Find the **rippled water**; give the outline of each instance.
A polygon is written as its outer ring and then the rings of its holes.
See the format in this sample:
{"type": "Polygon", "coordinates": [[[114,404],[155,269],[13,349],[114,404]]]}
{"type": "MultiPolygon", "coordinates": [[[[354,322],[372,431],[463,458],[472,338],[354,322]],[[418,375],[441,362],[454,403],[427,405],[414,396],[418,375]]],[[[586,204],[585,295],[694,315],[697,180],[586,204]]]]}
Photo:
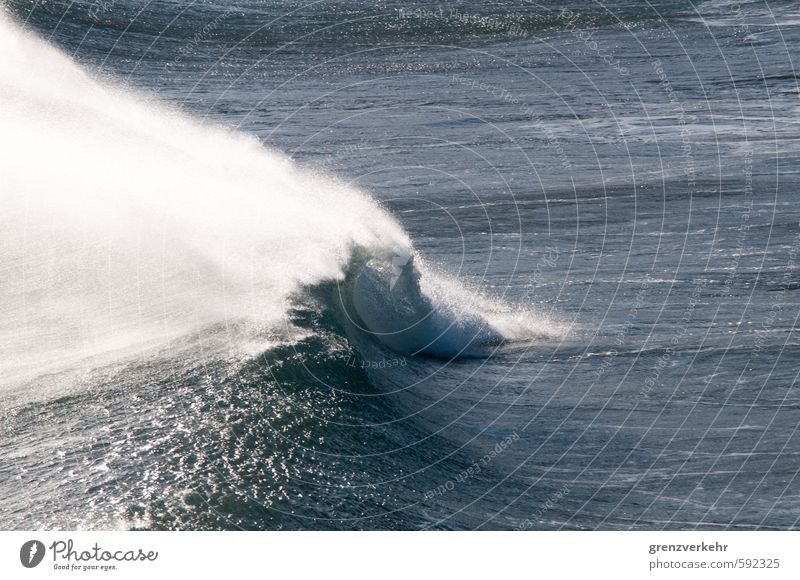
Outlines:
{"type": "Polygon", "coordinates": [[[60,66],[53,65],[52,82],[33,74],[36,98],[20,99],[13,59],[1,60],[0,103],[6,104],[0,150],[17,161],[15,179],[0,182],[6,212],[0,244],[0,321],[0,429],[0,524],[4,528],[302,529],[531,529],[794,528],[800,517],[798,351],[800,93],[792,58],[800,38],[800,3],[791,2],[606,3],[454,2],[441,9],[421,2],[84,2],[12,0],[3,4],[8,15],[83,66],[109,93],[90,107],[86,90],[58,83],[60,66]],[[429,358],[394,352],[357,324],[349,294],[364,259],[350,244],[388,249],[409,241],[423,259],[439,303],[484,309],[510,340],[485,358],[429,358]],[[176,109],[202,122],[190,130],[179,119],[176,109]],[[62,207],[102,207],[94,217],[62,207]],[[253,137],[258,143],[216,128],[217,124],[253,137]],[[65,232],[94,231],[88,241],[65,232]]]}

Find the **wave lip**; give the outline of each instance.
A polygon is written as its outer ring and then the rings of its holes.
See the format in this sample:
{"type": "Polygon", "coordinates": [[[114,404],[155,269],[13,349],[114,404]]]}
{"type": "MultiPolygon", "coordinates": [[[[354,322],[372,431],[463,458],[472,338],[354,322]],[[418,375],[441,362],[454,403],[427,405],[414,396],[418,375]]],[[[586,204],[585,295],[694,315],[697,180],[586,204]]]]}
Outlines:
{"type": "Polygon", "coordinates": [[[409,253],[389,259],[374,258],[367,263],[358,275],[353,288],[353,306],[365,330],[369,332],[380,342],[397,352],[408,355],[423,355],[440,358],[483,357],[505,343],[530,341],[539,338],[551,338],[561,333],[557,326],[539,319],[527,312],[514,311],[507,306],[467,291],[457,284],[448,284],[446,279],[429,272],[419,258],[409,253]]]}
{"type": "Polygon", "coordinates": [[[503,342],[503,336],[491,327],[485,319],[475,314],[460,314],[443,304],[434,304],[429,296],[425,295],[420,286],[420,273],[415,264],[414,257],[410,254],[401,266],[396,259],[390,262],[379,259],[370,260],[359,275],[354,286],[353,303],[356,311],[367,329],[381,342],[400,353],[410,355],[422,354],[435,357],[448,358],[463,356],[481,356],[487,346],[497,345],[503,342]]]}

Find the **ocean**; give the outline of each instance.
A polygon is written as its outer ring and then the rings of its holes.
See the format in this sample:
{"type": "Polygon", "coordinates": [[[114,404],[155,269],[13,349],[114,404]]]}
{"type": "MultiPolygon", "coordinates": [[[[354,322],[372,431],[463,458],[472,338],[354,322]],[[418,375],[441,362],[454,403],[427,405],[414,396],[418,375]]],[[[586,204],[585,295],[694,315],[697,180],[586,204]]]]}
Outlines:
{"type": "Polygon", "coordinates": [[[201,0],[2,0],[0,9],[0,529],[310,530],[534,530],[795,529],[800,521],[800,338],[796,335],[800,300],[800,86],[792,58],[800,44],[800,4],[797,0],[489,1],[482,2],[201,0]]]}

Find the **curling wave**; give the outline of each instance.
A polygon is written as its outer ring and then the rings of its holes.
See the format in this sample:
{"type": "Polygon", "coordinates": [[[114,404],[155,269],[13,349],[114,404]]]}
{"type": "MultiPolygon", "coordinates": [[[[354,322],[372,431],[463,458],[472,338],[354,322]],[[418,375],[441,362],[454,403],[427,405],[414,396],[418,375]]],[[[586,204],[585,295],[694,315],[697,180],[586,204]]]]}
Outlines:
{"type": "Polygon", "coordinates": [[[404,352],[444,356],[472,356],[510,336],[497,315],[492,323],[477,309],[477,299],[420,267],[420,259],[410,259],[395,283],[383,284],[392,271],[381,267],[399,253],[412,256],[412,244],[398,223],[367,195],[335,179],[303,171],[284,155],[265,149],[256,138],[220,127],[203,125],[174,110],[92,76],[72,60],[0,13],[0,153],[4,161],[0,221],[0,361],[4,361],[3,384],[80,365],[87,371],[97,357],[114,359],[222,321],[249,321],[262,327],[288,325],[287,312],[298,292],[326,281],[345,281],[356,250],[372,258],[355,285],[354,303],[368,330],[389,346],[404,352]]]}
{"type": "Polygon", "coordinates": [[[356,312],[368,331],[380,341],[401,354],[416,355],[421,354],[444,358],[463,356],[482,356],[491,347],[503,343],[503,336],[479,312],[460,311],[445,302],[436,303],[421,287],[421,277],[413,256],[407,255],[390,262],[372,259],[358,275],[354,286],[353,303],[356,312]]]}

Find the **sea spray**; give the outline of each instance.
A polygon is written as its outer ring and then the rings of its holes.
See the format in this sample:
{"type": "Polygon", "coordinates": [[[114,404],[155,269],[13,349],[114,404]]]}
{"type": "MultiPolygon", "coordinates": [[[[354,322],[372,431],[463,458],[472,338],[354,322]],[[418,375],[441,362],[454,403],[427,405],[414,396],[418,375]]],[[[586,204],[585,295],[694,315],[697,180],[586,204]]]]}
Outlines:
{"type": "Polygon", "coordinates": [[[0,13],[0,153],[4,162],[0,185],[0,362],[0,383],[59,369],[104,352],[127,353],[214,322],[244,319],[276,325],[283,317],[292,294],[304,286],[342,277],[354,246],[364,247],[376,254],[410,243],[397,223],[365,194],[334,179],[302,171],[283,155],[264,148],[256,138],[220,127],[199,124],[184,115],[96,78],[60,52],[0,13]]]}
{"type": "MultiPolygon", "coordinates": [[[[61,52],[0,13],[0,151],[4,164],[0,191],[0,386],[67,369],[85,371],[162,344],[210,325],[250,323],[262,328],[284,328],[294,296],[303,289],[327,281],[345,279],[355,249],[396,270],[412,256],[411,242],[398,223],[368,195],[331,176],[303,170],[284,155],[267,149],[254,137],[223,127],[200,123],[179,112],[93,75],[61,52]]],[[[450,343],[442,356],[470,354],[473,339],[484,346],[551,335],[559,329],[525,310],[511,308],[501,301],[482,298],[429,269],[420,258],[419,286],[434,314],[435,333],[412,339],[424,345],[444,333],[450,343]]],[[[247,338],[247,352],[258,351],[247,338]]],[[[390,303],[375,307],[391,310],[390,303]]]]}

